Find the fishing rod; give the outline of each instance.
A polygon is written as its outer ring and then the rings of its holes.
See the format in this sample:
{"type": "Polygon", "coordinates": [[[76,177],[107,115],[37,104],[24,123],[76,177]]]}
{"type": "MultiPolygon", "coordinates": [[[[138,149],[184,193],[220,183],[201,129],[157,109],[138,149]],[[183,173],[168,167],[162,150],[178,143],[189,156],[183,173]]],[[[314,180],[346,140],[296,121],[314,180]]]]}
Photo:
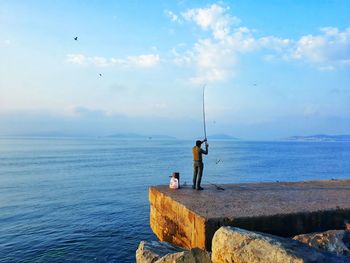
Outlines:
{"type": "Polygon", "coordinates": [[[203,121],[204,135],[204,139],[207,140],[206,125],[205,110],[205,89],[206,85],[204,85],[203,88],[203,121]]]}
{"type": "MultiPolygon", "coordinates": [[[[203,89],[203,120],[204,136],[206,142],[207,140],[206,125],[205,108],[205,90],[206,84],[204,84],[203,89]]],[[[209,182],[208,183],[212,185],[217,189],[215,190],[225,190],[224,188],[216,184],[209,182]]],[[[218,162],[216,163],[217,165],[218,163],[218,162]]],[[[220,162],[221,160],[218,161],[220,162]]]]}
{"type": "MultiPolygon", "coordinates": [[[[206,142],[207,140],[206,123],[205,110],[205,90],[206,84],[204,84],[203,87],[203,122],[204,136],[206,142]]],[[[218,185],[208,181],[207,182],[212,185],[217,189],[215,190],[219,190],[221,191],[225,190],[224,188],[218,185]]],[[[220,160],[216,161],[216,165],[217,164],[222,160],[218,159],[220,160]]]]}

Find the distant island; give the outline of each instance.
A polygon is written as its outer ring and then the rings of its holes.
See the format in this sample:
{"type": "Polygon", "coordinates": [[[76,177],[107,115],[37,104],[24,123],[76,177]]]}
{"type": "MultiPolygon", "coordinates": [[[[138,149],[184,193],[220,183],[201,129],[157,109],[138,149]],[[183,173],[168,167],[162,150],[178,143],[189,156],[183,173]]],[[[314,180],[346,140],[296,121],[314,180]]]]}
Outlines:
{"type": "Polygon", "coordinates": [[[285,140],[292,141],[321,141],[340,142],[350,142],[350,135],[312,135],[308,136],[293,136],[286,138],[285,139],[285,140]]]}
{"type": "Polygon", "coordinates": [[[214,135],[209,135],[208,138],[210,140],[239,140],[241,139],[225,134],[212,134],[214,135]]]}
{"type": "MultiPolygon", "coordinates": [[[[148,135],[133,133],[119,133],[115,134],[103,136],[105,138],[111,138],[124,139],[143,140],[149,140],[153,139],[158,140],[176,140],[177,138],[172,136],[164,135],[148,135]]],[[[241,139],[225,134],[214,134],[208,136],[208,140],[239,140],[241,139]]]]}
{"type": "Polygon", "coordinates": [[[114,134],[106,136],[103,137],[110,138],[126,139],[143,140],[149,140],[153,139],[160,140],[174,140],[178,138],[170,136],[164,135],[145,135],[133,133],[117,133],[119,134],[114,134]]]}

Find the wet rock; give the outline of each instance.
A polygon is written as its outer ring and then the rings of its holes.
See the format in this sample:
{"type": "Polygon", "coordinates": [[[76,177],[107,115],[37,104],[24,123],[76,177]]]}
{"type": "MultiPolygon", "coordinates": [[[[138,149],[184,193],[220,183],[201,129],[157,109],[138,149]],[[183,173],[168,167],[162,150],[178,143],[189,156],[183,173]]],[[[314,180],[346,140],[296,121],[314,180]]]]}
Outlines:
{"type": "Polygon", "coordinates": [[[210,263],[211,261],[209,252],[202,250],[198,248],[194,248],[190,250],[186,250],[182,248],[172,245],[166,242],[158,242],[154,241],[152,242],[148,242],[142,241],[139,246],[136,252],[136,262],[139,263],[210,263]]]}
{"type": "Polygon", "coordinates": [[[337,255],[321,251],[289,238],[285,238],[257,232],[253,232],[233,227],[221,227],[214,235],[212,246],[212,262],[215,263],[223,262],[246,263],[272,263],[283,263],[287,262],[292,263],[316,262],[323,263],[350,263],[350,257],[337,256],[337,255]]]}
{"type": "Polygon", "coordinates": [[[293,239],[304,243],[310,246],[339,255],[350,255],[350,232],[343,230],[330,230],[325,232],[304,234],[295,236],[293,239]]]}
{"type": "Polygon", "coordinates": [[[170,253],[176,253],[181,252],[184,250],[181,248],[177,247],[165,242],[159,242],[153,241],[149,242],[141,241],[138,248],[136,252],[136,262],[141,263],[151,263],[155,262],[162,257],[170,253]]]}

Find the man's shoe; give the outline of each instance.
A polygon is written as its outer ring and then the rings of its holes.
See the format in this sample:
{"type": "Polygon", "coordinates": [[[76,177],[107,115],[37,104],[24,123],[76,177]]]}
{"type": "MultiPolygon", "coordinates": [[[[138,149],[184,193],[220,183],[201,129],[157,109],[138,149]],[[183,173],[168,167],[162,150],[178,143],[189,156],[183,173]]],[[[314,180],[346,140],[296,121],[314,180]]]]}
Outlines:
{"type": "Polygon", "coordinates": [[[205,188],[199,187],[198,186],[197,190],[203,190],[205,188]]]}
{"type": "Polygon", "coordinates": [[[192,189],[196,189],[194,185],[193,184],[192,189]]]}

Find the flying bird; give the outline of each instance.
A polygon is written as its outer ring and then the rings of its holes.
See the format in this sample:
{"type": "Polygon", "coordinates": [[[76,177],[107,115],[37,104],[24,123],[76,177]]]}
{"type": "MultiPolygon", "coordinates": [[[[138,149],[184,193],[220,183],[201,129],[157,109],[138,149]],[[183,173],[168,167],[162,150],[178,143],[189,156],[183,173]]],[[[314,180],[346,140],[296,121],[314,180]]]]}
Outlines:
{"type": "Polygon", "coordinates": [[[221,159],[217,159],[216,162],[217,165],[220,161],[221,163],[221,159]]]}
{"type": "Polygon", "coordinates": [[[78,37],[74,37],[74,40],[77,41],[78,39],[78,37]]]}
{"type": "Polygon", "coordinates": [[[102,75],[103,74],[99,73],[99,76],[102,77],[102,75]]]}

